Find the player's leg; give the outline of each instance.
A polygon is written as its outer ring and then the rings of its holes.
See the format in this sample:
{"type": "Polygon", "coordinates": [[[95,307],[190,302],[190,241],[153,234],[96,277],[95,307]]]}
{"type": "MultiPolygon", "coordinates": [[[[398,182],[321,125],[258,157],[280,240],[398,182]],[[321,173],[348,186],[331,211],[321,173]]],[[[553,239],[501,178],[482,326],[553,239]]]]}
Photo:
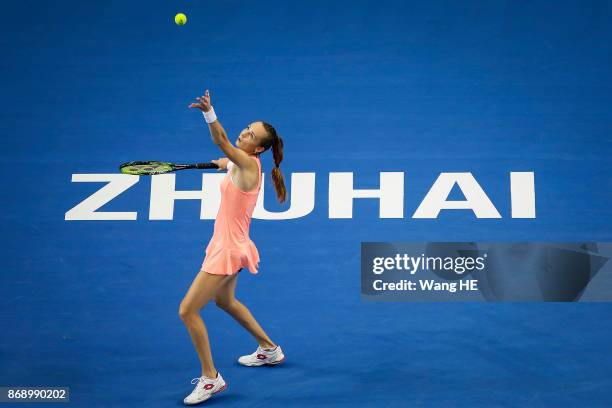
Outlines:
{"type": "Polygon", "coordinates": [[[217,305],[229,314],[249,332],[257,341],[262,348],[274,348],[275,345],[259,324],[252,315],[248,308],[235,298],[235,291],[238,273],[230,277],[229,281],[218,290],[214,298],[217,305]]]}
{"type": "Polygon", "coordinates": [[[180,304],[179,311],[179,315],[188,330],[202,366],[202,375],[211,378],[215,378],[217,371],[213,363],[211,350],[207,331],[203,321],[200,315],[200,310],[214,297],[217,292],[231,277],[227,275],[218,275],[210,274],[204,271],[200,271],[194,279],[187,293],[180,304]]]}

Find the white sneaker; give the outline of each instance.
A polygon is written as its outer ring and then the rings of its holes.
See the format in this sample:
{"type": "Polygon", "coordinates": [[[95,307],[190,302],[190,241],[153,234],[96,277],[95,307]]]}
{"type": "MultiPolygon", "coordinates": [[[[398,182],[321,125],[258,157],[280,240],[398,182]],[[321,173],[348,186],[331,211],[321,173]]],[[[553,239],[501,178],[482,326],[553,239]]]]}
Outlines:
{"type": "Polygon", "coordinates": [[[285,357],[280,346],[278,345],[272,350],[266,350],[258,346],[257,350],[253,353],[249,355],[241,356],[238,360],[239,363],[246,366],[276,365],[281,363],[284,361],[285,357]]]}
{"type": "Polygon", "coordinates": [[[218,373],[217,378],[213,379],[205,377],[196,378],[191,381],[192,384],[197,384],[191,394],[184,399],[184,405],[192,405],[200,403],[207,400],[213,395],[226,389],[227,385],[219,372],[218,373]]]}

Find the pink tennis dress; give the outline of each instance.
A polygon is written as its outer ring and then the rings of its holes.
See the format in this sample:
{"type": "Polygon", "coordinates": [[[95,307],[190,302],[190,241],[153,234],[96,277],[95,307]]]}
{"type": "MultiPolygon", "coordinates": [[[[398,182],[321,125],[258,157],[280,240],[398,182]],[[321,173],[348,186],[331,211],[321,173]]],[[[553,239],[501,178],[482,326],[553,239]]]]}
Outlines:
{"type": "Polygon", "coordinates": [[[257,186],[254,190],[247,192],[242,191],[233,183],[229,170],[220,185],[221,197],[221,202],[214,226],[214,233],[206,249],[206,254],[201,269],[208,273],[222,275],[233,275],[245,267],[253,274],[258,273],[259,253],[254,243],[249,236],[249,230],[252,214],[256,204],[261,185],[261,163],[258,157],[254,156],[257,163],[259,176],[257,186]]]}

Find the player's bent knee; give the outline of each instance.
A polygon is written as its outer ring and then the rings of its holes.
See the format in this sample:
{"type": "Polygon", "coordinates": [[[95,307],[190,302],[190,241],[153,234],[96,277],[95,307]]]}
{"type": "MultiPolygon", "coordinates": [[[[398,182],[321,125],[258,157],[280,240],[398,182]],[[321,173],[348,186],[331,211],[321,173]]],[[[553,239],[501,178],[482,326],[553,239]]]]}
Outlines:
{"type": "Polygon", "coordinates": [[[183,321],[195,315],[197,315],[198,311],[193,309],[181,303],[179,307],[179,311],[178,312],[179,316],[183,321]]]}

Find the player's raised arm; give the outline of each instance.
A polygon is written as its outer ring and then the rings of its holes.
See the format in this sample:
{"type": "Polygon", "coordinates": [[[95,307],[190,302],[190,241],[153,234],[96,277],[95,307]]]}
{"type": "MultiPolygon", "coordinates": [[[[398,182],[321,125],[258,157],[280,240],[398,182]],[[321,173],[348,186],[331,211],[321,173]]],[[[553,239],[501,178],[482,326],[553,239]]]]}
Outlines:
{"type": "Polygon", "coordinates": [[[209,90],[206,90],[204,95],[196,98],[197,103],[191,103],[188,107],[200,109],[203,113],[205,119],[209,126],[209,128],[213,142],[224,152],[228,159],[241,168],[244,168],[255,165],[246,152],[233,146],[231,142],[230,142],[224,129],[217,118],[211,103],[209,90]]]}

